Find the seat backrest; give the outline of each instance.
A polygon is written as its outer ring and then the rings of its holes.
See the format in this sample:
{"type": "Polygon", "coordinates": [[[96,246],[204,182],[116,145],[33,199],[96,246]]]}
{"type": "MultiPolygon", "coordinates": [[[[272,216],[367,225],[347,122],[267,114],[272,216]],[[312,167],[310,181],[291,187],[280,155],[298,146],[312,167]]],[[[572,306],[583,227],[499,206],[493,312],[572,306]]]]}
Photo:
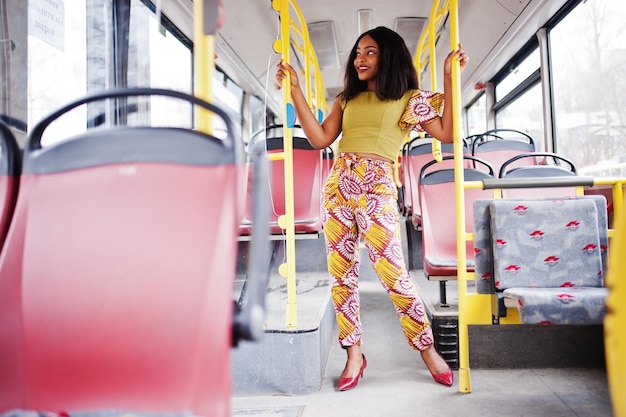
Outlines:
{"type": "Polygon", "coordinates": [[[0,262],[0,412],[15,409],[42,410],[129,410],[155,413],[190,412],[198,415],[229,416],[233,303],[232,290],[236,264],[237,203],[243,153],[235,139],[231,123],[225,113],[209,104],[182,93],[145,89],[129,89],[93,95],[70,104],[36,125],[29,138],[15,213],[0,262]],[[204,133],[188,129],[120,126],[90,130],[43,149],[40,137],[47,126],[60,115],[80,105],[106,97],[148,94],[167,95],[201,105],[224,119],[230,135],[223,141],[204,133]]]}
{"type": "MultiPolygon", "coordinates": [[[[565,157],[552,153],[534,152],[536,153],[521,154],[513,157],[501,165],[499,173],[499,178],[517,179],[543,179],[559,177],[570,177],[577,176],[577,171],[573,162],[565,157]],[[531,161],[520,166],[520,161],[531,161]],[[546,164],[551,160],[553,164],[546,164]]],[[[572,186],[570,187],[545,187],[517,188],[503,189],[502,194],[504,198],[565,198],[577,196],[576,187],[572,186]]]]}
{"type": "MultiPolygon", "coordinates": [[[[472,145],[472,155],[483,159],[489,162],[498,173],[504,162],[519,154],[531,153],[536,151],[535,145],[533,139],[525,133],[509,129],[495,129],[484,133],[478,137],[474,138],[472,145]]],[[[526,159],[516,162],[516,166],[534,164],[534,160],[530,159],[526,159]]]]}
{"type": "MultiPolygon", "coordinates": [[[[431,170],[435,166],[440,165],[434,163],[425,165],[420,175],[420,192],[419,196],[422,215],[423,256],[425,273],[430,276],[456,276],[458,271],[457,259],[456,206],[454,185],[454,170],[450,168],[431,170]]],[[[484,199],[493,196],[493,191],[469,188],[464,190],[465,204],[465,223],[467,232],[473,232],[473,200],[484,199]]],[[[487,171],[471,168],[464,168],[464,177],[466,181],[478,181],[494,177],[489,165],[468,155],[466,159],[486,165],[487,171]]],[[[472,242],[466,242],[466,257],[469,267],[473,270],[474,258],[474,251],[472,242]]],[[[445,163],[452,160],[444,158],[445,163]]]]}
{"type": "MultiPolygon", "coordinates": [[[[432,149],[432,139],[428,142],[423,142],[423,139],[418,142],[412,141],[415,145],[408,148],[405,159],[405,176],[406,180],[405,193],[407,200],[406,204],[410,205],[410,210],[413,223],[416,226],[422,223],[422,215],[419,201],[419,181],[421,169],[428,163],[433,160],[432,149]]],[[[442,156],[449,156],[453,155],[453,144],[442,143],[441,148],[442,156]]],[[[438,168],[453,168],[453,160],[444,160],[438,166],[438,168]]]]}
{"type": "Polygon", "coordinates": [[[608,244],[606,202],[602,196],[595,196],[560,200],[548,199],[519,200],[515,199],[477,201],[474,208],[475,224],[476,269],[477,291],[481,293],[492,293],[496,288],[500,290],[513,287],[602,287],[608,244]]]}
{"type": "MultiPolygon", "coordinates": [[[[322,229],[321,217],[321,190],[323,179],[323,166],[322,151],[312,147],[306,138],[302,129],[296,126],[293,131],[294,216],[296,233],[317,233],[322,229]]],[[[271,234],[280,235],[284,232],[277,224],[277,218],[286,213],[285,196],[284,159],[270,161],[270,171],[269,186],[271,194],[271,208],[270,212],[271,234]]],[[[267,138],[250,144],[250,152],[257,152],[265,150],[269,153],[283,152],[283,135],[282,126],[275,126],[267,129],[267,138]]],[[[250,219],[254,208],[248,203],[246,219],[250,219]]],[[[242,234],[247,234],[245,225],[242,229],[242,234]]]]}
{"type": "MultiPolygon", "coordinates": [[[[496,287],[493,280],[494,274],[494,257],[490,208],[493,201],[499,201],[488,198],[474,201],[474,239],[476,288],[478,293],[494,293],[496,287]]],[[[595,195],[562,199],[544,198],[532,199],[507,199],[512,205],[519,206],[520,213],[523,211],[522,207],[526,207],[530,202],[541,201],[554,209],[562,209],[564,217],[571,206],[571,201],[582,199],[592,202],[596,206],[599,249],[603,270],[606,270],[608,253],[608,220],[606,204],[606,199],[602,196],[595,195]],[[568,207],[563,207],[565,202],[568,202],[568,207]]],[[[542,233],[535,233],[536,237],[542,233]]]]}
{"type": "Polygon", "coordinates": [[[421,138],[417,137],[403,144],[399,157],[398,174],[401,185],[401,194],[399,194],[399,208],[402,215],[411,216],[413,209],[413,204],[411,194],[411,187],[408,160],[408,154],[410,149],[418,143],[427,143],[431,141],[431,139],[421,138]]]}
{"type": "Polygon", "coordinates": [[[576,286],[583,287],[603,287],[603,270],[596,203],[588,199],[571,199],[569,200],[539,200],[522,202],[503,200],[494,200],[490,205],[491,226],[493,234],[494,267],[495,288],[502,289],[514,287],[548,287],[552,288],[576,286]]]}

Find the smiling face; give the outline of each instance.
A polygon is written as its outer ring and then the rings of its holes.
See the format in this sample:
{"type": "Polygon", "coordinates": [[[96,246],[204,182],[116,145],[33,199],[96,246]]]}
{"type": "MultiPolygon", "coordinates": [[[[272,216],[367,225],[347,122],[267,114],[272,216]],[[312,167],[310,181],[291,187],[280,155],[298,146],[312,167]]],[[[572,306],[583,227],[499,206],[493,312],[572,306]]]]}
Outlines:
{"type": "Polygon", "coordinates": [[[379,50],[378,45],[370,35],[365,35],[358,43],[356,50],[356,56],[354,60],[354,66],[361,81],[366,81],[368,86],[367,89],[374,92],[376,84],[376,78],[378,71],[378,66],[379,50]]]}

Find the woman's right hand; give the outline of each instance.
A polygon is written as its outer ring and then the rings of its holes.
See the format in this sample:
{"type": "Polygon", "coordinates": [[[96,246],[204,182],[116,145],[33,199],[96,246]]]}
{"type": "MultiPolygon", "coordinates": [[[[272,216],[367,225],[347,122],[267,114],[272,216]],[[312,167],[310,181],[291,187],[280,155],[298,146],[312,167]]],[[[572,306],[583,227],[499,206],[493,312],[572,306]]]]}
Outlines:
{"type": "Polygon", "coordinates": [[[461,44],[459,44],[458,49],[451,51],[445,60],[444,65],[444,76],[451,76],[452,58],[456,57],[458,61],[460,66],[460,70],[462,71],[469,61],[469,57],[463,49],[461,44]]]}
{"type": "Polygon", "coordinates": [[[287,76],[288,73],[291,81],[291,88],[299,88],[299,80],[296,72],[291,65],[285,63],[281,60],[277,66],[276,79],[279,85],[278,88],[280,89],[282,86],[282,82],[287,76]]]}

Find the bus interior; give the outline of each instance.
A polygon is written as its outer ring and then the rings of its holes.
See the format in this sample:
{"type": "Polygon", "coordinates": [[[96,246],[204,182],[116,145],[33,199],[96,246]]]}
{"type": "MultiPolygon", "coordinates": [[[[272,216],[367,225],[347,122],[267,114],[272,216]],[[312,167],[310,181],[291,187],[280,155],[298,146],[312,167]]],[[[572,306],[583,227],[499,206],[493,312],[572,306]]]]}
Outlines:
{"type": "Polygon", "coordinates": [[[378,416],[425,411],[445,415],[626,416],[626,206],[626,101],[625,3],[620,0],[341,0],[0,0],[2,103],[0,128],[0,415],[6,417],[169,416],[245,416],[309,417],[324,415],[378,416]],[[429,374],[403,340],[396,316],[361,243],[359,281],[370,373],[350,395],[334,389],[346,354],[338,344],[320,203],[322,188],[337,156],[337,142],[321,150],[312,146],[296,117],[289,82],[276,82],[276,67],[281,60],[295,67],[308,106],[320,123],[343,91],[350,51],[359,35],[381,25],[400,33],[412,55],[421,90],[443,91],[443,65],[448,53],[461,45],[470,58],[463,70],[453,61],[451,99],[447,104],[454,120],[454,143],[446,144],[423,133],[409,133],[394,163],[404,262],[426,306],[437,349],[454,372],[455,383],[448,391],[420,378],[429,374]],[[568,264],[566,279],[538,272],[561,261],[568,264]],[[537,253],[536,242],[547,234],[555,251],[537,253]],[[568,233],[575,228],[587,239],[581,249],[568,233]],[[520,248],[508,258],[499,249],[506,246],[520,248]]]}

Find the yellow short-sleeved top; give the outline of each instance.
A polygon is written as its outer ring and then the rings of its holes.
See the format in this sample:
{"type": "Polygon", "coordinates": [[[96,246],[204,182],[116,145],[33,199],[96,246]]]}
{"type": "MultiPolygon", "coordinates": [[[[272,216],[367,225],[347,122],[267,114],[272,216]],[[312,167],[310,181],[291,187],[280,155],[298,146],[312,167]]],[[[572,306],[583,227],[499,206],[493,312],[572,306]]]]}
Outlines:
{"type": "Polygon", "coordinates": [[[338,147],[338,153],[372,153],[395,161],[406,136],[410,130],[423,131],[421,124],[430,121],[441,114],[443,110],[443,94],[424,90],[410,90],[398,100],[380,101],[374,92],[362,92],[343,105],[342,134],[338,147]]]}

